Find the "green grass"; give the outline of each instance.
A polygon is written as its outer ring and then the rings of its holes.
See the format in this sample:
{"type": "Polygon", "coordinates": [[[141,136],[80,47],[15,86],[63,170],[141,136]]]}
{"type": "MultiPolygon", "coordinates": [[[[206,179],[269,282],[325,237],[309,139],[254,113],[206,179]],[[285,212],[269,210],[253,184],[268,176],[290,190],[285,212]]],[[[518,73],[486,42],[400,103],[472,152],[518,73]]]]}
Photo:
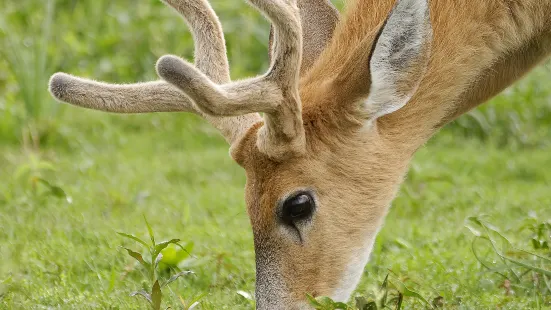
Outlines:
{"type": "MultiPolygon", "coordinates": [[[[167,52],[192,57],[192,39],[178,17],[154,0],[45,1],[39,0],[1,1],[0,24],[0,208],[0,309],[60,308],[65,309],[143,309],[142,301],[128,296],[132,292],[149,284],[145,275],[120,246],[133,248],[137,245],[116,234],[118,230],[147,238],[142,214],[146,216],[159,240],[178,238],[196,244],[186,267],[197,275],[180,278],[164,293],[166,305],[179,306],[178,295],[187,301],[206,292],[200,309],[251,309],[251,302],[237,292],[254,292],[254,255],[251,232],[243,201],[244,173],[229,157],[227,145],[210,126],[194,116],[182,114],[112,115],[55,104],[47,94],[43,83],[52,72],[60,70],[106,80],[124,82],[155,78],[153,67],[156,58],[167,52]],[[50,40],[43,25],[48,3],[55,4],[50,40]],[[46,45],[43,56],[36,58],[39,44],[46,45]],[[14,57],[5,57],[9,47],[17,52],[14,57]],[[36,181],[38,177],[48,182],[49,187],[36,181]],[[60,187],[67,197],[51,189],[60,187]],[[27,59],[18,63],[15,56],[27,59]]],[[[533,290],[518,287],[508,294],[503,277],[483,267],[472,252],[473,234],[465,225],[468,217],[485,215],[518,248],[534,251],[530,231],[520,229],[529,221],[540,223],[551,220],[551,155],[551,70],[544,66],[491,102],[449,126],[416,154],[409,175],[380,234],[357,293],[379,287],[388,273],[402,280],[430,301],[441,295],[445,309],[528,309],[551,308],[550,291],[540,296],[533,290]]],[[[242,77],[266,68],[267,23],[241,1],[212,1],[222,18],[227,34],[233,76],[242,77]]],[[[417,301],[405,299],[405,308],[423,308],[417,301]]],[[[524,279],[518,286],[530,287],[532,281],[524,279]]],[[[538,249],[538,254],[549,256],[549,249],[538,249]]]]}

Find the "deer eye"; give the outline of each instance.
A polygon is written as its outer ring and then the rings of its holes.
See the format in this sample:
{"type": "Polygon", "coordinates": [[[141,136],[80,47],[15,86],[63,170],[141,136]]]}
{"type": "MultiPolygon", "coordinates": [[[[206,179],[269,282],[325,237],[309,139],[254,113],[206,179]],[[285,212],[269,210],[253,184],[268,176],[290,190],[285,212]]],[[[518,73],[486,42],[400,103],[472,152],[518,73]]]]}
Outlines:
{"type": "Polygon", "coordinates": [[[315,202],[311,195],[307,193],[302,192],[292,196],[288,198],[284,201],[281,215],[284,222],[288,224],[292,225],[297,222],[309,219],[311,216],[315,208],[315,202]]]}

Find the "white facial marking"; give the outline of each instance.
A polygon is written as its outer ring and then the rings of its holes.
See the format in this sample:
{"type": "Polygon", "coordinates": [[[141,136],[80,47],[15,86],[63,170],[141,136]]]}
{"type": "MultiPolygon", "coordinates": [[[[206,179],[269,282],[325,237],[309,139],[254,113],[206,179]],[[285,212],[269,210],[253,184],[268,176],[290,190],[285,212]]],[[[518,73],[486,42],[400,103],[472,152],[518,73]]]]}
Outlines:
{"type": "Polygon", "coordinates": [[[355,252],[350,259],[347,269],[343,275],[337,288],[331,297],[334,301],[346,302],[357,286],[361,278],[364,268],[368,261],[372,250],[377,233],[367,236],[362,247],[356,249],[355,252]]]}

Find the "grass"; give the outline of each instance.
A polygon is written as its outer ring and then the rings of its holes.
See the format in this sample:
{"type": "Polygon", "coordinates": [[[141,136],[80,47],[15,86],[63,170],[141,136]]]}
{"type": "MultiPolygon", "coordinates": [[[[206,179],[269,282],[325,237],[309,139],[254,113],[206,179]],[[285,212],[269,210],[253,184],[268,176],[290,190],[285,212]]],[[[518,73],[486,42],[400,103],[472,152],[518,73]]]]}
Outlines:
{"type": "MultiPolygon", "coordinates": [[[[177,53],[190,58],[192,50],[191,37],[177,16],[154,0],[150,1],[49,1],[24,0],[2,4],[0,15],[0,53],[6,53],[8,44],[31,62],[20,62],[3,54],[0,58],[0,287],[0,309],[60,308],[65,309],[142,309],[144,304],[129,294],[139,289],[151,290],[151,282],[122,247],[135,248],[136,243],[115,233],[121,231],[148,240],[143,220],[145,214],[158,241],[176,238],[195,244],[190,256],[181,267],[196,274],[182,277],[163,290],[163,305],[176,308],[205,294],[200,301],[200,309],[252,309],[248,295],[254,292],[254,255],[251,232],[243,200],[244,173],[229,157],[226,144],[212,128],[196,117],[182,114],[112,115],[54,104],[45,92],[43,83],[52,72],[62,70],[95,78],[121,82],[154,79],[153,62],[163,53],[177,53]],[[49,41],[43,28],[49,5],[54,5],[49,41]],[[43,42],[45,60],[30,57],[43,49],[23,42],[43,42]],[[31,126],[39,132],[30,144],[26,130],[31,126]]],[[[518,283],[499,261],[489,269],[487,263],[496,259],[486,244],[476,243],[478,257],[473,252],[474,235],[468,227],[470,217],[483,217],[515,246],[549,258],[550,252],[543,245],[545,233],[534,243],[534,231],[524,227],[538,227],[551,219],[551,174],[546,167],[551,167],[551,69],[543,66],[490,103],[448,126],[415,155],[411,170],[381,232],[357,293],[362,294],[378,290],[388,274],[402,281],[432,303],[448,309],[543,309],[551,307],[550,291],[534,284],[540,275],[522,277],[518,283]]],[[[226,27],[233,76],[241,77],[266,68],[267,24],[240,1],[212,1],[226,27]]],[[[425,308],[417,299],[404,299],[403,307],[409,309],[425,308]]]]}

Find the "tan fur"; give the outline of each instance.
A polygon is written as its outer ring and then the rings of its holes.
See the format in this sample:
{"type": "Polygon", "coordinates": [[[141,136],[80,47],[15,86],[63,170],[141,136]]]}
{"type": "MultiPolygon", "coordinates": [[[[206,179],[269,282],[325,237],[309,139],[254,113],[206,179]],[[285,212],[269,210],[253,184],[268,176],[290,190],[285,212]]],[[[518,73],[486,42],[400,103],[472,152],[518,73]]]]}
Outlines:
{"type": "MultiPolygon", "coordinates": [[[[541,42],[542,38],[549,35],[550,28],[549,17],[551,13],[550,0],[506,0],[484,1],[462,0],[431,0],[432,23],[434,31],[433,50],[427,75],[415,97],[405,108],[380,120],[381,126],[397,128],[408,135],[404,140],[411,141],[411,129],[419,139],[411,143],[413,148],[424,143],[434,132],[434,128],[456,108],[455,104],[465,90],[476,86],[479,79],[483,79],[494,64],[507,58],[518,51],[522,52],[532,41],[541,42]]],[[[301,94],[308,92],[315,93],[315,86],[324,80],[328,72],[339,72],[350,55],[350,51],[342,46],[359,46],[364,38],[378,28],[395,1],[387,0],[356,0],[348,4],[346,20],[339,25],[331,45],[322,55],[311,71],[301,81],[301,94]]],[[[543,44],[536,49],[541,55],[540,60],[548,55],[548,45],[543,44]]],[[[332,95],[337,98],[343,95],[336,90],[332,95]]],[[[303,107],[305,111],[310,103],[303,100],[303,107]]],[[[312,104],[324,99],[311,99],[312,104]]],[[[532,65],[520,70],[527,71],[532,65]]],[[[479,102],[470,105],[473,107],[483,102],[479,102]]],[[[371,42],[364,47],[369,48],[371,42]]]]}
{"type": "MultiPolygon", "coordinates": [[[[191,100],[164,83],[126,86],[104,85],[60,75],[52,80],[51,90],[58,98],[81,106],[116,112],[199,111],[224,132],[231,131],[232,157],[246,170],[247,180],[245,196],[254,236],[257,270],[256,306],[260,309],[306,309],[305,294],[324,295],[345,301],[357,283],[390,204],[406,172],[412,155],[443,125],[498,93],[547,57],[551,51],[551,0],[429,0],[431,16],[417,14],[426,12],[426,0],[350,0],[344,15],[323,52],[308,52],[311,39],[325,46],[329,28],[319,29],[325,33],[305,36],[302,46],[301,26],[314,32],[317,27],[305,27],[292,0],[250,0],[274,22],[274,46],[272,67],[265,76],[229,84],[226,62],[218,56],[225,52],[219,41],[207,44],[218,46],[212,58],[213,68],[206,63],[196,67],[172,56],[165,56],[160,62],[158,69],[160,75],[184,91],[191,100]],[[299,190],[311,190],[318,205],[310,221],[298,228],[300,238],[278,219],[278,209],[284,199],[299,190]],[[306,68],[299,80],[300,56],[304,48],[306,68]],[[244,116],[237,115],[265,111],[265,122],[255,113],[244,116]],[[372,87],[376,81],[386,81],[379,90],[372,87]],[[230,116],[220,125],[218,116],[230,116]],[[138,101],[140,94],[145,94],[145,103],[138,101]],[[411,47],[404,55],[401,45],[411,47]],[[405,102],[384,101],[394,97],[405,102]],[[398,22],[404,15],[407,22],[398,22]]],[[[166,1],[185,15],[186,7],[192,6],[218,23],[205,0],[166,1]]],[[[199,18],[189,20],[193,28],[203,29],[199,18]]],[[[313,0],[323,10],[327,9],[327,2],[313,0]]],[[[315,6],[301,12],[303,18],[313,12],[315,6]]],[[[307,26],[314,26],[314,19],[306,21],[307,26]]]]}
{"type": "Polygon", "coordinates": [[[549,21],[551,1],[494,1],[432,0],[430,4],[434,35],[431,56],[425,77],[415,95],[404,108],[379,119],[373,128],[365,130],[365,115],[353,104],[358,97],[366,96],[370,82],[367,59],[377,33],[394,2],[386,0],[356,0],[349,3],[344,19],[338,26],[331,44],[322,54],[311,70],[301,79],[301,96],[308,149],[306,156],[278,164],[271,162],[255,151],[253,141],[244,140],[237,160],[243,164],[247,172],[246,198],[255,238],[257,257],[269,257],[275,264],[259,263],[263,269],[272,268],[279,272],[257,271],[257,286],[263,287],[262,274],[280,275],[287,293],[280,293],[285,302],[281,309],[295,309],[306,293],[332,296],[358,247],[369,252],[361,242],[367,234],[374,236],[381,226],[388,207],[405,174],[412,155],[442,125],[493,96],[548,56],[551,50],[549,21]],[[299,245],[280,233],[273,211],[279,198],[303,186],[315,188],[319,196],[320,206],[304,243],[299,245]]]}

